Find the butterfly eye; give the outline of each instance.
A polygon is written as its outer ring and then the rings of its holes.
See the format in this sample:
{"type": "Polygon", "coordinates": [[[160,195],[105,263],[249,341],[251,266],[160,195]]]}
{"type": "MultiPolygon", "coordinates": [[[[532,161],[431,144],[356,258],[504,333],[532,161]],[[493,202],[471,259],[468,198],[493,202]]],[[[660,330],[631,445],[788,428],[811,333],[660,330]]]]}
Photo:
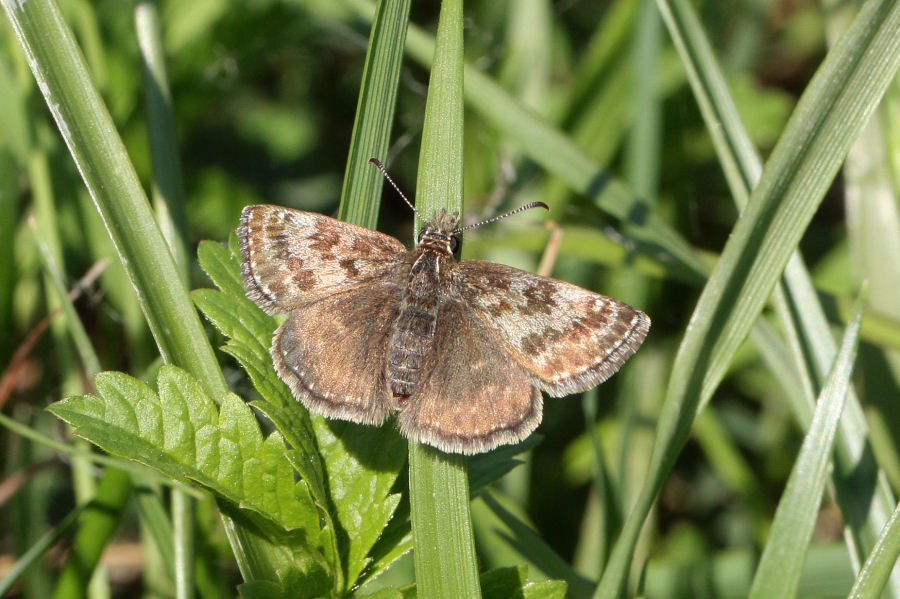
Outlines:
{"type": "Polygon", "coordinates": [[[461,244],[461,234],[453,234],[450,239],[450,245],[451,253],[455,254],[459,251],[461,244]]]}

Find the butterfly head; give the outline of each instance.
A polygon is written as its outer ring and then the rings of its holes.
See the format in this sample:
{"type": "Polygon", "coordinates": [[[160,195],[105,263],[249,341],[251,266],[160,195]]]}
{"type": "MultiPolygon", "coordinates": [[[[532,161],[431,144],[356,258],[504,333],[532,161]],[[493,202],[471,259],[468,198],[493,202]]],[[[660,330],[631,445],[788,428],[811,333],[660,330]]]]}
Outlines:
{"type": "Polygon", "coordinates": [[[413,211],[426,225],[419,236],[417,246],[423,248],[427,248],[449,256],[457,254],[461,246],[462,235],[464,231],[497,221],[522,211],[537,207],[541,207],[549,211],[549,206],[543,202],[538,201],[532,202],[508,212],[483,221],[459,228],[459,212],[449,213],[443,209],[436,213],[434,219],[430,222],[426,221],[390,176],[382,163],[375,158],[370,158],[369,162],[375,165],[413,211]]]}
{"type": "Polygon", "coordinates": [[[417,247],[430,249],[445,255],[451,256],[457,253],[461,245],[461,232],[458,227],[459,217],[459,212],[449,213],[444,209],[440,209],[435,215],[431,222],[426,222],[418,238],[417,247]]]}

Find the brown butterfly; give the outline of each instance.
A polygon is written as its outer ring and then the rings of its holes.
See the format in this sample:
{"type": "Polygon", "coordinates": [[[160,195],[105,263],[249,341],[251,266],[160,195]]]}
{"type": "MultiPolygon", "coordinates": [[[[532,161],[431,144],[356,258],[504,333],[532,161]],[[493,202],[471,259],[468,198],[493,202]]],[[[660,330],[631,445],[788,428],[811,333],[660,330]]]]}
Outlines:
{"type": "Polygon", "coordinates": [[[464,228],[459,227],[457,215],[441,210],[424,226],[415,249],[409,250],[394,237],[318,214],[269,205],[254,205],[244,208],[239,229],[243,279],[248,296],[268,313],[290,313],[274,335],[271,352],[277,372],[308,410],[329,417],[378,426],[396,411],[400,430],[407,438],[453,453],[475,454],[526,438],[542,420],[542,390],[555,398],[590,389],[610,377],[637,350],[648,332],[650,320],[643,312],[619,301],[567,283],[492,262],[454,259],[464,228]]]}

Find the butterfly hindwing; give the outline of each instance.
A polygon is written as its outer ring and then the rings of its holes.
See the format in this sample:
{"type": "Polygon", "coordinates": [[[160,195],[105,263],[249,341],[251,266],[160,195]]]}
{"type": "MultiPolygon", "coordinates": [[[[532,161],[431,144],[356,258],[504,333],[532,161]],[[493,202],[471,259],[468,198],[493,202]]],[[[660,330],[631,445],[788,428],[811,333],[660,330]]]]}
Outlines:
{"type": "Polygon", "coordinates": [[[438,315],[435,345],[424,367],[425,376],[398,415],[398,423],[403,434],[413,440],[431,445],[447,452],[470,454],[488,451],[499,445],[518,442],[531,433],[541,420],[542,396],[523,368],[508,358],[487,329],[461,299],[452,299],[441,304],[438,315]]]}
{"type": "Polygon", "coordinates": [[[293,308],[365,282],[384,277],[407,252],[405,246],[393,237],[318,214],[269,205],[251,205],[243,209],[239,231],[242,257],[242,273],[247,295],[268,313],[286,312],[293,308]]]}
{"type": "Polygon", "coordinates": [[[562,396],[592,388],[612,375],[640,346],[650,326],[650,320],[643,312],[615,299],[585,290],[580,287],[499,264],[475,260],[460,261],[450,276],[461,296],[496,340],[515,361],[531,374],[535,384],[552,396],[562,396]]]}
{"type": "Polygon", "coordinates": [[[398,314],[402,290],[390,280],[383,280],[331,295],[318,301],[294,310],[275,334],[271,351],[278,374],[288,384],[296,398],[312,411],[325,416],[367,424],[381,424],[390,413],[389,392],[386,376],[385,359],[393,323],[398,314]]]}

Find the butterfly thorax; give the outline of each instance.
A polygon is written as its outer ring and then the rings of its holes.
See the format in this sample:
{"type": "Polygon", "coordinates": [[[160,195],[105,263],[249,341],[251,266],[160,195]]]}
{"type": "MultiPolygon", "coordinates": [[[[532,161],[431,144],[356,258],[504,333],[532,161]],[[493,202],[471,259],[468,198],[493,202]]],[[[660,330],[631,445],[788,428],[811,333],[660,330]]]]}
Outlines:
{"type": "Polygon", "coordinates": [[[459,239],[456,229],[458,215],[442,211],[436,214],[433,222],[427,224],[420,237],[414,254],[415,258],[410,269],[398,317],[394,324],[389,347],[389,357],[387,367],[387,379],[393,396],[397,398],[400,406],[413,394],[421,378],[423,366],[433,346],[443,281],[454,263],[453,254],[458,245],[459,239]]]}

